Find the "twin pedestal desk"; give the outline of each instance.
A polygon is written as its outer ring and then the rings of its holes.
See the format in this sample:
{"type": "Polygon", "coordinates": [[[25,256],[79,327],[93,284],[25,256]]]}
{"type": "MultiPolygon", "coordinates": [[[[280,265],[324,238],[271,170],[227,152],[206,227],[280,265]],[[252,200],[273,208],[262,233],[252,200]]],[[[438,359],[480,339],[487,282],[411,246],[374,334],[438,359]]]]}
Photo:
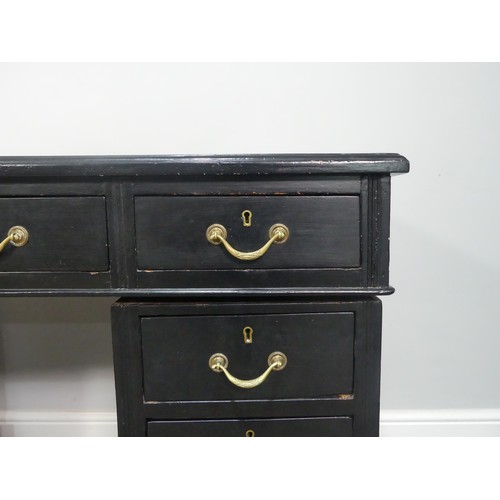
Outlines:
{"type": "Polygon", "coordinates": [[[0,294],[4,296],[120,296],[111,311],[119,436],[377,436],[379,431],[381,303],[377,296],[394,292],[388,283],[389,251],[390,174],[408,172],[408,160],[397,154],[312,155],[67,157],[0,157],[0,294]]]}

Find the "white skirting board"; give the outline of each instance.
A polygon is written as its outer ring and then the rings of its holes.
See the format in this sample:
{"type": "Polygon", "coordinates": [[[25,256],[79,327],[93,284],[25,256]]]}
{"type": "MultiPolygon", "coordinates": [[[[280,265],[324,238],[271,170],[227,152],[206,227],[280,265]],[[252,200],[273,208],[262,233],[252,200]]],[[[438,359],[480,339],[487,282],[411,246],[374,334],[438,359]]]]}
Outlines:
{"type": "MultiPolygon", "coordinates": [[[[464,410],[455,409],[451,410],[383,410],[381,414],[380,437],[437,437],[441,436],[464,437],[487,437],[500,436],[500,409],[470,409],[464,410]]],[[[0,411],[0,436],[7,437],[112,437],[117,435],[115,414],[111,412],[36,412],[0,411]]]]}
{"type": "Polygon", "coordinates": [[[0,411],[0,436],[5,437],[109,437],[117,436],[116,423],[116,414],[112,412],[66,412],[0,411]]]}
{"type": "Polygon", "coordinates": [[[380,427],[380,435],[384,437],[486,437],[500,436],[500,409],[453,409],[439,410],[432,409],[428,410],[381,410],[380,427]]]}

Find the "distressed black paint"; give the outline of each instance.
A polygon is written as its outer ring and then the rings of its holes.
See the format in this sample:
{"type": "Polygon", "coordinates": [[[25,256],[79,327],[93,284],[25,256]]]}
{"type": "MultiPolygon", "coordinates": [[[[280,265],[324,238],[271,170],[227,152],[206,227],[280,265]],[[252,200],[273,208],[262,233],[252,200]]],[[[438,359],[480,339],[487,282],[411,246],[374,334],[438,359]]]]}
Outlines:
{"type": "Polygon", "coordinates": [[[78,157],[0,157],[0,196],[4,201],[5,235],[10,226],[26,221],[34,235],[23,249],[8,248],[0,258],[0,295],[44,294],[165,296],[232,293],[278,295],[290,293],[355,294],[392,293],[388,278],[388,256],[390,173],[407,171],[409,162],[399,155],[311,155],[78,157]],[[267,240],[270,225],[277,222],[287,223],[292,233],[288,243],[272,246],[267,254],[256,261],[240,261],[207,242],[204,232],[211,222],[227,225],[231,242],[236,248],[248,251],[258,248],[267,240]],[[252,226],[245,229],[238,221],[240,210],[251,209],[254,215],[252,226]],[[29,197],[33,208],[25,206],[29,197]]]}
{"type": "Polygon", "coordinates": [[[379,431],[381,303],[374,295],[386,295],[395,291],[389,284],[389,242],[390,174],[408,172],[408,160],[397,154],[285,154],[279,155],[31,157],[0,157],[0,207],[4,236],[12,225],[24,225],[31,235],[27,246],[16,249],[9,244],[0,255],[0,296],[80,296],[95,295],[124,297],[112,306],[113,345],[119,436],[243,436],[249,429],[259,436],[377,436],[379,431]],[[229,240],[238,250],[253,251],[266,241],[271,224],[284,223],[292,231],[288,243],[273,246],[257,261],[239,261],[205,239],[205,229],[214,222],[226,226],[229,240]],[[209,369],[208,356],[222,350],[230,359],[230,370],[242,378],[254,378],[266,368],[267,355],[278,349],[289,357],[286,370],[272,373],[263,385],[243,392],[209,369]],[[254,343],[244,345],[242,327],[254,327],[254,343]],[[242,226],[241,211],[252,210],[252,226],[242,226]]]}

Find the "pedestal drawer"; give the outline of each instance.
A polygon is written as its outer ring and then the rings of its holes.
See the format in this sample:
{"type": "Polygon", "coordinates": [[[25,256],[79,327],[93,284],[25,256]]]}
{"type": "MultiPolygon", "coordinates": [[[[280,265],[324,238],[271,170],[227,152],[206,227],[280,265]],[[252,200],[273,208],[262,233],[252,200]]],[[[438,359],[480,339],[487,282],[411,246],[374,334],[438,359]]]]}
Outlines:
{"type": "Polygon", "coordinates": [[[175,401],[272,399],[332,397],[351,393],[353,388],[354,345],[355,339],[355,316],[352,311],[316,314],[291,314],[167,317],[142,318],[141,325],[144,395],[145,401],[175,401]],[[221,359],[227,371],[217,368],[216,363],[221,359]],[[270,371],[273,360],[282,363],[270,371]],[[239,380],[230,380],[231,375],[239,380]]]}
{"type": "Polygon", "coordinates": [[[381,302],[374,298],[341,301],[297,299],[263,300],[218,300],[205,298],[167,301],[120,299],[112,307],[112,324],[119,435],[189,435],[200,434],[241,435],[251,428],[257,435],[278,433],[336,435],[378,435],[381,302]],[[214,370],[220,362],[214,362],[214,357],[227,360],[226,371],[214,370]]]}
{"type": "Polygon", "coordinates": [[[190,436],[199,437],[282,437],[292,436],[297,437],[301,436],[314,437],[348,437],[353,435],[352,417],[330,417],[328,418],[302,418],[268,419],[216,420],[194,421],[152,421],[148,423],[147,430],[148,436],[158,437],[177,436],[186,437],[190,436]]]}

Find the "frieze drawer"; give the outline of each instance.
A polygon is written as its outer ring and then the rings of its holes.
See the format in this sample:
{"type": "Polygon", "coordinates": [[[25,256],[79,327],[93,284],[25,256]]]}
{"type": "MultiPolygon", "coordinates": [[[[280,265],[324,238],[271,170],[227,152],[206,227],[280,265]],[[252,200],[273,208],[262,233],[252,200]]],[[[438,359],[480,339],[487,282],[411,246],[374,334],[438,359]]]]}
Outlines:
{"type": "MultiPolygon", "coordinates": [[[[367,208],[368,196],[360,192],[359,178],[357,184],[351,179],[346,181],[346,189],[356,187],[358,191],[347,195],[299,196],[290,194],[267,196],[263,195],[175,196],[135,196],[134,202],[137,281],[140,288],[179,288],[209,290],[214,288],[252,291],[258,289],[276,290],[286,288],[298,289],[327,287],[331,290],[354,289],[362,291],[365,286],[385,286],[387,272],[383,259],[376,275],[370,274],[376,260],[385,255],[387,242],[379,241],[379,234],[372,230],[367,208]]],[[[337,181],[337,189],[341,186],[344,181],[337,181]]],[[[280,187],[277,183],[274,190],[280,187]]]]}
{"type": "Polygon", "coordinates": [[[0,210],[1,216],[0,239],[8,238],[9,230],[20,231],[21,245],[15,238],[5,244],[0,255],[0,273],[7,272],[47,271],[60,272],[93,272],[109,270],[107,225],[105,198],[97,196],[89,197],[67,197],[20,197],[0,198],[0,210]]]}
{"type": "Polygon", "coordinates": [[[245,196],[231,197],[153,197],[135,197],[137,259],[138,269],[166,270],[270,269],[329,268],[360,268],[360,196],[290,196],[258,197],[245,196]],[[282,227],[282,235],[275,236],[274,231],[279,232],[282,227]],[[274,237],[273,244],[264,247],[274,237]],[[223,240],[232,247],[226,249],[223,240]]]}

